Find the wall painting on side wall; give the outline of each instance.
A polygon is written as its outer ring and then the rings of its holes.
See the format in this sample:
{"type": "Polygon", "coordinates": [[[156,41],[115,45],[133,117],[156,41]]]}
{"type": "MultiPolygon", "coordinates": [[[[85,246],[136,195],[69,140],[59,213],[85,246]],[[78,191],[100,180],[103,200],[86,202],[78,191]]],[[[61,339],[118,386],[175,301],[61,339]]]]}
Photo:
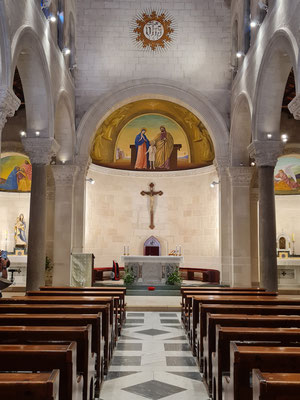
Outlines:
{"type": "Polygon", "coordinates": [[[300,155],[296,154],[290,154],[292,155],[284,156],[280,157],[277,162],[274,173],[274,184],[275,194],[280,195],[289,195],[300,194],[300,155]]]}
{"type": "Polygon", "coordinates": [[[0,191],[25,192],[31,192],[32,170],[32,166],[28,157],[25,155],[18,153],[8,153],[10,152],[1,154],[0,165],[0,191]]]}

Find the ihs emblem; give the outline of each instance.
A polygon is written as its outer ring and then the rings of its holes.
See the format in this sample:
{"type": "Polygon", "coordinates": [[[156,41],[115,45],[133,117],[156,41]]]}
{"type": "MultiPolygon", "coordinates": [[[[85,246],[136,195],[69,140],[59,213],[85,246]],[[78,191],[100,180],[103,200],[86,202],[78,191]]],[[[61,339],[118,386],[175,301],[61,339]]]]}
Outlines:
{"type": "Polygon", "coordinates": [[[151,11],[149,12],[144,12],[137,16],[137,17],[133,24],[133,32],[135,41],[141,49],[156,51],[159,50],[164,50],[172,42],[174,35],[175,30],[173,18],[164,11],[156,12],[158,11],[151,11]]]}

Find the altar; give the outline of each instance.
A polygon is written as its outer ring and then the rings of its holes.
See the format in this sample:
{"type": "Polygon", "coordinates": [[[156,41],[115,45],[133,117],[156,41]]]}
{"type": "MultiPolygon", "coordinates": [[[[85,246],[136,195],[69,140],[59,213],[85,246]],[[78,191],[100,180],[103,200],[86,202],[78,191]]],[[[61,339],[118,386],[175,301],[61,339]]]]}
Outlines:
{"type": "Polygon", "coordinates": [[[183,261],[183,256],[131,256],[122,256],[121,259],[124,264],[125,269],[127,269],[132,272],[135,278],[135,284],[165,284],[167,279],[168,275],[174,272],[180,265],[183,261]]]}

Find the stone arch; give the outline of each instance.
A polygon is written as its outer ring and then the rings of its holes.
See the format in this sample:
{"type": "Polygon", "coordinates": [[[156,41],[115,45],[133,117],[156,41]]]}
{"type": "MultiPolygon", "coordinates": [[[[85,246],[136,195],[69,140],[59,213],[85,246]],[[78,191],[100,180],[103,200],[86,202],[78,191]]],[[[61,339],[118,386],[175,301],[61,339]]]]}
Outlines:
{"type": "Polygon", "coordinates": [[[0,58],[0,85],[7,86],[9,81],[9,75],[10,53],[10,46],[8,38],[9,37],[7,33],[6,20],[5,10],[3,2],[0,2],[0,58]]]}
{"type": "Polygon", "coordinates": [[[76,53],[75,42],[75,19],[73,13],[70,13],[68,19],[68,26],[69,24],[68,31],[68,46],[71,52],[69,56],[69,67],[73,72],[73,68],[75,63],[76,58],[75,53],[76,53]]]}
{"type": "Polygon", "coordinates": [[[159,80],[153,81],[150,79],[142,81],[133,81],[126,84],[117,91],[109,93],[98,100],[86,113],[83,117],[79,125],[77,135],[77,145],[76,154],[81,159],[88,159],[90,152],[92,141],[96,130],[111,112],[128,103],[139,100],[152,98],[166,100],[179,104],[191,111],[205,124],[213,141],[216,157],[224,158],[228,158],[228,130],[224,118],[220,113],[210,102],[206,97],[192,90],[188,90],[175,84],[171,81],[159,80]]]}
{"type": "MultiPolygon", "coordinates": [[[[292,67],[297,78],[298,76],[298,68],[297,64],[298,56],[298,48],[296,40],[289,30],[278,30],[270,40],[263,57],[257,79],[254,101],[255,106],[254,113],[254,139],[259,140],[266,140],[266,133],[272,133],[274,141],[280,139],[280,129],[281,109],[284,92],[288,76],[292,67]]],[[[298,87],[296,79],[296,89],[298,87]]]]}
{"type": "Polygon", "coordinates": [[[56,104],[55,111],[54,132],[54,136],[57,142],[60,147],[56,155],[57,163],[64,163],[73,161],[75,137],[75,124],[73,108],[69,97],[66,92],[62,91],[59,96],[56,104]]]}
{"type": "Polygon", "coordinates": [[[247,148],[251,142],[252,135],[252,131],[251,127],[252,123],[252,106],[251,101],[247,94],[243,92],[237,98],[233,109],[232,118],[230,137],[230,146],[231,164],[234,166],[240,166],[242,163],[245,167],[249,165],[249,154],[247,148]]]}
{"type": "Polygon", "coordinates": [[[53,102],[50,76],[47,59],[40,39],[30,26],[23,26],[18,29],[13,39],[12,46],[11,83],[11,88],[15,69],[18,68],[22,83],[26,105],[27,132],[28,136],[34,136],[35,131],[39,131],[41,137],[53,137],[53,102]]]}

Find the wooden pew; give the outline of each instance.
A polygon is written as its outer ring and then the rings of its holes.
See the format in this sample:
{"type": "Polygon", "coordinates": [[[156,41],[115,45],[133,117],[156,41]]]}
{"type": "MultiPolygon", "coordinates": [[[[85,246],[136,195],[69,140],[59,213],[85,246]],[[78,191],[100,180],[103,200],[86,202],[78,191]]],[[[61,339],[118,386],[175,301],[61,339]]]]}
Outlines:
{"type": "Polygon", "coordinates": [[[300,373],[300,347],[276,347],[248,346],[231,342],[230,359],[230,378],[225,377],[223,382],[224,388],[224,400],[252,400],[253,396],[252,389],[250,385],[250,380],[252,376],[252,369],[258,369],[269,372],[300,373]]]}
{"type": "Polygon", "coordinates": [[[11,313],[42,314],[96,314],[101,313],[102,318],[100,339],[93,337],[92,344],[92,352],[95,352],[97,356],[96,360],[97,364],[97,371],[100,371],[100,378],[101,376],[100,385],[102,381],[104,373],[104,356],[108,357],[106,363],[109,363],[109,354],[108,350],[111,345],[111,338],[110,317],[109,306],[100,304],[101,305],[67,305],[61,304],[55,305],[45,304],[41,305],[37,304],[0,304],[0,318],[2,313],[11,313]],[[106,353],[104,347],[106,346],[107,349],[106,353]]]}
{"type": "MultiPolygon", "coordinates": [[[[207,313],[214,314],[240,314],[273,315],[300,315],[300,305],[298,306],[291,305],[287,306],[281,305],[243,305],[213,304],[200,304],[199,311],[199,321],[197,333],[198,342],[201,335],[206,336],[207,330],[207,313]]],[[[203,347],[199,350],[203,353],[203,347]]]]}
{"type": "Polygon", "coordinates": [[[82,287],[60,286],[44,286],[40,287],[40,291],[55,291],[60,292],[64,291],[73,292],[77,291],[80,292],[90,292],[88,293],[95,292],[108,292],[113,291],[122,292],[123,294],[122,300],[123,300],[122,306],[123,310],[122,317],[122,323],[125,321],[126,317],[126,306],[125,297],[127,288],[124,286],[119,286],[115,285],[117,286],[110,286],[88,287],[82,287]]]}
{"type": "Polygon", "coordinates": [[[124,291],[112,288],[109,291],[95,288],[93,291],[89,290],[88,291],[80,290],[54,290],[44,291],[46,290],[40,291],[27,291],[26,295],[31,296],[40,296],[44,295],[49,296],[89,296],[98,296],[100,297],[105,296],[109,296],[117,299],[115,306],[118,315],[119,312],[121,318],[119,323],[122,323],[125,318],[125,295],[124,291]]]}
{"type": "Polygon", "coordinates": [[[96,379],[96,372],[95,368],[96,362],[94,353],[92,353],[92,325],[87,326],[57,326],[59,327],[51,326],[44,327],[42,326],[0,326],[0,344],[40,344],[40,342],[52,344],[50,342],[77,342],[77,374],[83,375],[83,400],[94,399],[94,390],[96,379]]]}
{"type": "MultiPolygon", "coordinates": [[[[101,357],[99,354],[101,354],[101,334],[102,336],[101,327],[101,314],[28,314],[4,314],[0,314],[0,326],[74,326],[81,326],[92,325],[92,351],[97,354],[96,363],[97,361],[96,368],[98,377],[102,376],[101,369],[102,367],[100,363],[101,357]]],[[[105,343],[104,348],[104,373],[107,373],[109,362],[107,345],[105,343]]]]}
{"type": "Polygon", "coordinates": [[[219,295],[211,296],[207,295],[195,296],[186,296],[191,298],[193,303],[192,323],[191,332],[191,340],[192,348],[194,355],[198,354],[197,345],[197,326],[199,322],[199,310],[200,304],[226,304],[230,305],[234,304],[239,305],[293,305],[300,305],[300,296],[264,296],[262,293],[258,296],[248,296],[244,295],[238,296],[223,296],[219,295]]]}
{"type": "Polygon", "coordinates": [[[76,375],[76,343],[73,342],[69,344],[58,344],[28,345],[0,345],[0,360],[6,360],[1,363],[0,369],[4,372],[23,371],[47,371],[55,369],[59,369],[60,373],[59,394],[59,400],[82,400],[83,381],[82,377],[76,375]]]}
{"type": "Polygon", "coordinates": [[[272,316],[266,315],[262,316],[260,315],[226,314],[207,314],[207,334],[204,338],[203,346],[204,350],[203,355],[203,366],[204,378],[211,392],[212,366],[212,353],[216,351],[216,326],[219,325],[223,327],[225,326],[236,327],[274,327],[286,328],[295,327],[300,328],[300,316],[272,316]]]}
{"type": "Polygon", "coordinates": [[[90,297],[88,296],[99,297],[108,296],[112,298],[114,306],[114,320],[113,318],[114,323],[113,327],[114,339],[116,343],[116,341],[121,329],[118,324],[118,315],[120,315],[120,326],[122,320],[121,316],[123,312],[122,310],[123,308],[122,304],[125,304],[124,295],[122,292],[113,291],[102,293],[104,292],[82,292],[78,291],[72,292],[64,291],[60,292],[54,291],[29,291],[25,294],[29,297],[33,296],[34,297],[39,297],[44,296],[49,297],[53,296],[68,297],[90,297]]]}
{"type": "Polygon", "coordinates": [[[290,346],[294,343],[300,342],[300,328],[286,328],[236,327],[225,327],[218,325],[216,327],[216,349],[212,356],[212,395],[213,399],[222,400],[222,375],[229,374],[230,366],[230,341],[240,342],[242,341],[261,342],[278,342],[282,346],[290,346]]]}
{"type": "Polygon", "coordinates": [[[58,400],[59,392],[59,370],[56,369],[51,372],[39,373],[0,373],[0,398],[4,400],[54,400],[58,400]]]}
{"type": "MultiPolygon", "coordinates": [[[[0,299],[0,304],[16,304],[14,305],[23,304],[46,304],[54,306],[55,305],[102,305],[100,304],[108,305],[110,314],[110,330],[111,336],[105,342],[106,344],[108,340],[108,347],[104,349],[107,355],[107,361],[111,358],[114,345],[115,341],[114,324],[115,319],[114,315],[113,306],[113,298],[109,297],[82,297],[74,296],[70,297],[66,296],[51,297],[42,296],[38,297],[32,296],[18,296],[10,298],[4,298],[0,299]]],[[[106,334],[104,331],[104,335],[106,334]]]]}
{"type": "Polygon", "coordinates": [[[258,369],[254,369],[252,373],[253,381],[253,400],[300,400],[300,373],[274,373],[262,372],[258,369]]]}
{"type": "Polygon", "coordinates": [[[248,289],[228,288],[210,288],[209,291],[206,287],[205,289],[188,287],[189,288],[181,288],[181,294],[182,298],[181,303],[181,308],[182,320],[185,327],[189,333],[190,327],[190,316],[192,308],[191,297],[189,296],[196,295],[253,295],[269,295],[273,296],[277,294],[277,292],[267,292],[263,289],[256,290],[254,289],[246,290],[248,289]]]}

